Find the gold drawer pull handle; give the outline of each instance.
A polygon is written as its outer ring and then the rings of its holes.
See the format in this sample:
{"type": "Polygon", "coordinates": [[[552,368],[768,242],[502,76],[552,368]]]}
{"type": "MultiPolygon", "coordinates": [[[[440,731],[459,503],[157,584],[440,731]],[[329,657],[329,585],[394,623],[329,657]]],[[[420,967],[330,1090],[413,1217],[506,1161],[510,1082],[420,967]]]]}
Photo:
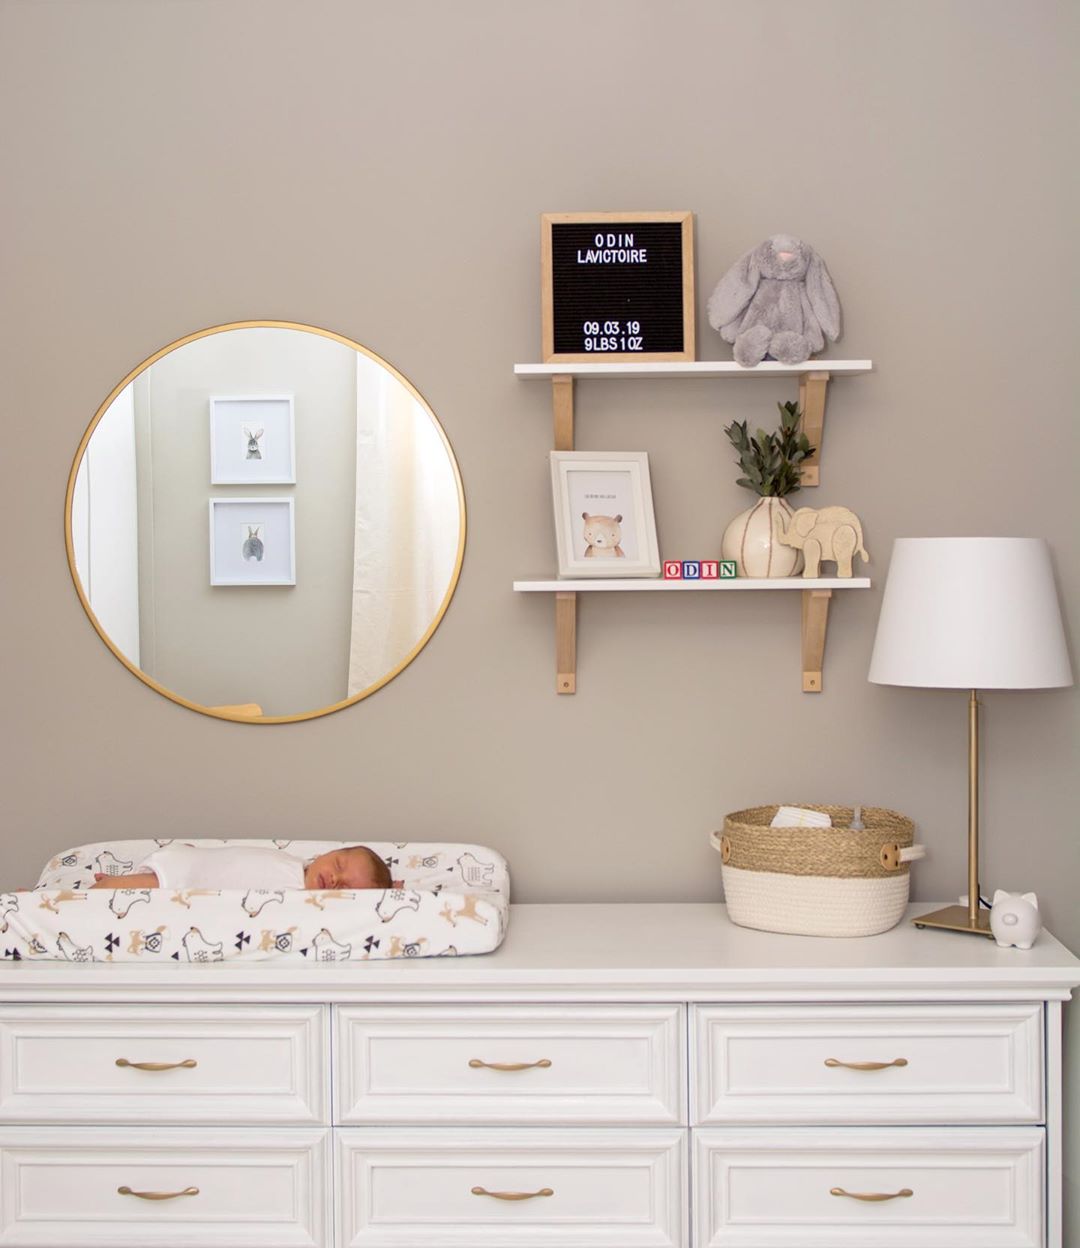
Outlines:
{"type": "Polygon", "coordinates": [[[546,1058],[530,1063],[495,1063],[473,1058],[468,1063],[469,1067],[475,1069],[484,1068],[499,1071],[510,1072],[538,1068],[546,1069],[552,1067],[552,1061],[546,1058]]]}
{"type": "Polygon", "coordinates": [[[485,1196],[505,1201],[521,1201],[541,1197],[550,1197],[554,1195],[553,1189],[546,1187],[534,1192],[499,1192],[489,1191],[481,1186],[474,1186],[471,1190],[472,1195],[485,1196]]]}
{"type": "Polygon", "coordinates": [[[830,1196],[845,1197],[866,1202],[881,1202],[901,1198],[911,1198],[914,1194],[912,1189],[905,1188],[895,1193],[852,1193],[838,1187],[830,1189],[830,1196]]]}
{"type": "Polygon", "coordinates": [[[197,1068],[197,1061],[193,1059],[187,1059],[182,1061],[169,1063],[151,1062],[132,1062],[125,1058],[120,1058],[115,1061],[116,1067],[130,1068],[148,1071],[162,1071],[182,1068],[187,1069],[197,1068]]]}
{"type": "Polygon", "coordinates": [[[829,1057],[824,1063],[826,1067],[834,1068],[839,1067],[861,1071],[875,1071],[895,1067],[905,1067],[909,1064],[906,1058],[898,1058],[890,1062],[848,1062],[829,1057]]]}
{"type": "Polygon", "coordinates": [[[177,1192],[145,1192],[135,1191],[127,1186],[122,1186],[117,1189],[118,1195],[131,1196],[144,1200],[157,1201],[169,1200],[181,1197],[199,1195],[199,1187],[192,1186],[177,1192]]]}

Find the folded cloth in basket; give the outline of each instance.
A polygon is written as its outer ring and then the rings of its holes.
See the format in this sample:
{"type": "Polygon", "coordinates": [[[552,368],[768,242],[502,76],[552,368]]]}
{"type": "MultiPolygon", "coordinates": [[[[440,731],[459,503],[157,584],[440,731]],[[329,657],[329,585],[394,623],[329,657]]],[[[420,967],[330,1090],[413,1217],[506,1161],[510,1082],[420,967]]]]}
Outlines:
{"type": "MultiPolygon", "coordinates": [[[[56,855],[47,865],[33,891],[0,893],[0,956],[11,959],[50,959],[91,962],[125,961],[183,963],[283,958],[301,963],[486,953],[498,947],[505,935],[509,906],[509,873],[501,854],[475,844],[363,842],[386,861],[400,887],[383,890],[223,889],[90,889],[96,873],[122,875],[136,872],[145,859],[170,840],[141,840],[90,843],[56,855]]],[[[306,859],[356,842],[265,840],[242,841],[201,838],[182,841],[200,847],[243,845],[281,848],[306,859]]]]}

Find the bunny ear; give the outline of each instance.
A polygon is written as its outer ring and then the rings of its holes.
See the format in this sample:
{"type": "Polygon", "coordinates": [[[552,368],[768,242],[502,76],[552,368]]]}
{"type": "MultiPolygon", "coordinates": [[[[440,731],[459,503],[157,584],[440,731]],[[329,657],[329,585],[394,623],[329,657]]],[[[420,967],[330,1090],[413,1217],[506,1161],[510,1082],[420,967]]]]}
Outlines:
{"type": "Polygon", "coordinates": [[[822,331],[829,339],[834,341],[840,336],[840,309],[837,294],[823,261],[816,253],[811,252],[805,280],[808,299],[822,331]]]}
{"type": "Polygon", "coordinates": [[[747,252],[720,280],[710,296],[707,307],[709,324],[714,328],[721,331],[739,316],[756,292],[760,280],[759,247],[747,252]]]}

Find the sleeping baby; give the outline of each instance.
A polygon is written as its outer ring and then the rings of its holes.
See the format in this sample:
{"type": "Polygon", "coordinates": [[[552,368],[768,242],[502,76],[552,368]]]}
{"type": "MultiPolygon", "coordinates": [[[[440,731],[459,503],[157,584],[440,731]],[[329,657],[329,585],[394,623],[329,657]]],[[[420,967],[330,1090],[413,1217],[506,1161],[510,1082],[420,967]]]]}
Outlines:
{"type": "Polygon", "coordinates": [[[344,847],[319,855],[308,862],[281,849],[252,846],[197,847],[174,843],[157,850],[144,860],[138,873],[126,875],[96,875],[92,888],[123,889],[165,888],[242,889],[272,890],[285,889],[340,890],[361,889],[390,889],[393,884],[388,866],[372,849],[362,845],[344,847]]]}

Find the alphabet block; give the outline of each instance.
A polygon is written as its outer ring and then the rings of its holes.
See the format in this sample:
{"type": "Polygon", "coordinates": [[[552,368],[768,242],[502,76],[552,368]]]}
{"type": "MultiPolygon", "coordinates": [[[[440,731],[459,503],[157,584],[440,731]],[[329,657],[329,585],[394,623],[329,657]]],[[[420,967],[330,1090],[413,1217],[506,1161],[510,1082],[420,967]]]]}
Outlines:
{"type": "Polygon", "coordinates": [[[664,562],[663,569],[663,579],[668,580],[680,580],[683,578],[682,561],[669,560],[664,562]]]}
{"type": "Polygon", "coordinates": [[[719,579],[719,566],[718,561],[701,561],[701,579],[706,580],[719,579]]]}
{"type": "Polygon", "coordinates": [[[692,560],[684,560],[682,563],[682,578],[688,580],[696,580],[701,579],[701,566],[700,561],[692,560]]]}
{"type": "Polygon", "coordinates": [[[719,575],[720,579],[733,579],[737,577],[736,561],[732,560],[721,560],[719,566],[719,575]]]}

